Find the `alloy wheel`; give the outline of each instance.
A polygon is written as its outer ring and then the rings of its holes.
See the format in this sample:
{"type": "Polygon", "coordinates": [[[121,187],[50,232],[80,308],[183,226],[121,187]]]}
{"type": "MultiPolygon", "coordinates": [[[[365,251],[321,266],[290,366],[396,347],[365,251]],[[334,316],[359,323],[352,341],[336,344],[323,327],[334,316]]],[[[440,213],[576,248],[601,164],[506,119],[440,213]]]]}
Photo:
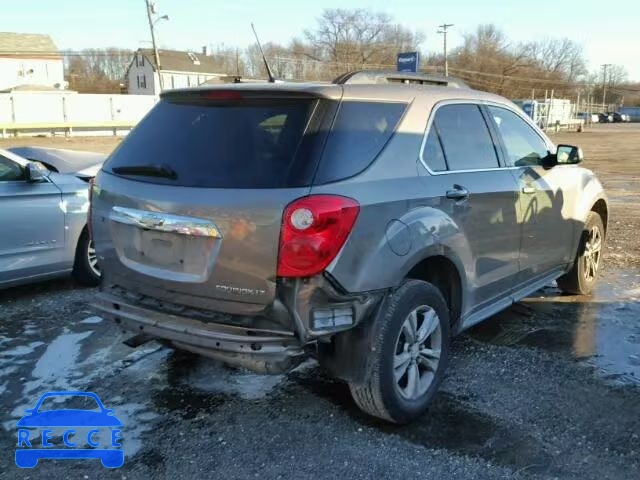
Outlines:
{"type": "Polygon", "coordinates": [[[434,380],[440,357],[442,344],[442,334],[440,326],[440,320],[434,309],[426,305],[418,307],[409,313],[404,322],[397,339],[393,363],[394,380],[397,390],[404,399],[414,400],[424,395],[434,380]]]}
{"type": "Polygon", "coordinates": [[[584,262],[584,276],[587,281],[593,281],[596,276],[601,256],[602,244],[602,235],[600,229],[596,226],[591,228],[588,234],[582,261],[584,262]]]}
{"type": "Polygon", "coordinates": [[[87,257],[89,266],[91,270],[96,276],[100,277],[101,273],[98,264],[98,260],[93,241],[91,240],[88,244],[87,253],[87,257]]]}

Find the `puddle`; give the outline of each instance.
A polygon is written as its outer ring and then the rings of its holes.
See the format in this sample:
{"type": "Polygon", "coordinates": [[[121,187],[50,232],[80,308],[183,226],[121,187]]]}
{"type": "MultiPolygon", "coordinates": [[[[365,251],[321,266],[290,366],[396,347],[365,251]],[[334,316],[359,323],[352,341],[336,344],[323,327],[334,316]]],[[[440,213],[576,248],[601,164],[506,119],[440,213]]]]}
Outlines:
{"type": "Polygon", "coordinates": [[[174,411],[184,418],[194,418],[201,412],[216,409],[228,401],[239,400],[256,401],[267,397],[272,391],[286,380],[285,375],[259,375],[251,373],[245,370],[228,367],[214,360],[177,350],[173,352],[167,360],[167,387],[158,391],[154,398],[157,407],[174,411]]]}
{"type": "Polygon", "coordinates": [[[361,425],[372,428],[387,434],[400,436],[414,444],[433,449],[444,449],[472,457],[478,457],[499,465],[525,470],[529,473],[550,473],[553,468],[553,457],[545,444],[531,436],[525,430],[513,425],[500,425],[499,420],[470,408],[463,400],[445,392],[438,393],[425,415],[411,424],[402,426],[395,425],[368,416],[359,410],[352,399],[347,385],[339,381],[326,376],[319,369],[309,374],[291,376],[293,382],[344,409],[348,415],[361,425]]]}
{"type": "Polygon", "coordinates": [[[285,379],[285,375],[262,375],[250,373],[239,369],[231,369],[213,360],[205,358],[194,359],[195,365],[183,381],[191,389],[209,393],[213,393],[239,397],[246,400],[257,400],[266,396],[285,379]]]}
{"type": "Polygon", "coordinates": [[[130,458],[136,455],[143,447],[143,435],[148,432],[154,429],[155,422],[159,415],[149,410],[148,405],[133,403],[128,403],[124,404],[110,404],[109,407],[116,410],[116,415],[123,424],[122,431],[122,448],[126,458],[130,458]]]}
{"type": "Polygon", "coordinates": [[[497,345],[523,345],[566,354],[596,367],[605,378],[621,384],[640,384],[640,272],[622,272],[614,276],[610,274],[601,278],[592,297],[564,295],[555,287],[546,287],[530,297],[469,330],[466,334],[476,340],[497,345]]]}
{"type": "Polygon", "coordinates": [[[97,324],[102,322],[103,320],[104,319],[98,316],[91,316],[84,319],[79,322],[81,324],[97,324]]]}

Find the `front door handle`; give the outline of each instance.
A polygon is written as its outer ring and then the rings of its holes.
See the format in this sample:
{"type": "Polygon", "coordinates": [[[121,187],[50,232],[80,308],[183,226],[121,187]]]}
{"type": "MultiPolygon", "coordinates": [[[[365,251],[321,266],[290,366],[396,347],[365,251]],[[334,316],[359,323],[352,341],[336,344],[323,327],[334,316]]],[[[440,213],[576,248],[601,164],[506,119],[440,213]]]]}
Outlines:
{"type": "Polygon", "coordinates": [[[454,185],[452,190],[448,190],[446,193],[446,198],[456,200],[460,200],[465,199],[469,197],[469,191],[465,188],[459,185],[454,185]]]}
{"type": "Polygon", "coordinates": [[[536,191],[535,187],[529,186],[526,186],[522,187],[522,193],[527,194],[534,194],[536,191]]]}

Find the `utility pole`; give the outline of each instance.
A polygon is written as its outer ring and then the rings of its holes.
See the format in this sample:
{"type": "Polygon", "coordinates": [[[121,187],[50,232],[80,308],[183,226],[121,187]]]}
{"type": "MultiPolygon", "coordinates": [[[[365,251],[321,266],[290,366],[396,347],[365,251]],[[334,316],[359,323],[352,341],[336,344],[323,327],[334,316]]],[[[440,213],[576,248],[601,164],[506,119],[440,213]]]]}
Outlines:
{"type": "Polygon", "coordinates": [[[159,55],[155,37],[154,26],[153,14],[155,14],[155,8],[153,3],[149,0],[145,0],[150,31],[151,35],[154,54],[159,81],[160,89],[162,92],[163,88],[163,81],[161,71],[161,67],[159,55]]]}
{"type": "Polygon", "coordinates": [[[607,71],[611,64],[602,64],[601,66],[603,69],[603,92],[602,99],[603,113],[606,113],[606,87],[607,75],[607,71]]]}
{"type": "Polygon", "coordinates": [[[444,62],[444,75],[448,77],[448,65],[447,42],[447,29],[455,24],[445,24],[447,23],[437,26],[442,30],[438,30],[438,34],[443,34],[443,40],[444,62]]]}

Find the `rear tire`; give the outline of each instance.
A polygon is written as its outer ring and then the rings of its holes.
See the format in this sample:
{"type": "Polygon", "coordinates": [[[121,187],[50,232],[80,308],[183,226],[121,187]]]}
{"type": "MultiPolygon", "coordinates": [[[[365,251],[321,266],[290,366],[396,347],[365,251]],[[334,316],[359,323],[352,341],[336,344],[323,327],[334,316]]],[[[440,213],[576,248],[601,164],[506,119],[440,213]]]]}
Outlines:
{"type": "Polygon", "coordinates": [[[78,283],[88,286],[95,286],[99,285],[101,278],[101,274],[97,264],[97,258],[93,246],[93,242],[91,241],[87,230],[85,229],[80,236],[76,250],[73,272],[73,276],[78,283]]]}
{"type": "Polygon", "coordinates": [[[432,284],[418,280],[407,280],[385,302],[371,325],[368,337],[368,357],[366,361],[366,375],[363,382],[350,382],[349,386],[356,404],[368,414],[396,423],[406,423],[421,415],[427,408],[444,377],[444,372],[448,363],[450,335],[450,321],[448,308],[442,293],[432,284]]]}
{"type": "Polygon", "coordinates": [[[577,253],[571,270],[557,280],[558,287],[563,291],[567,293],[579,295],[589,295],[595,286],[602,261],[602,256],[605,239],[605,231],[602,219],[598,213],[591,211],[588,216],[581,235],[577,253]]]}

